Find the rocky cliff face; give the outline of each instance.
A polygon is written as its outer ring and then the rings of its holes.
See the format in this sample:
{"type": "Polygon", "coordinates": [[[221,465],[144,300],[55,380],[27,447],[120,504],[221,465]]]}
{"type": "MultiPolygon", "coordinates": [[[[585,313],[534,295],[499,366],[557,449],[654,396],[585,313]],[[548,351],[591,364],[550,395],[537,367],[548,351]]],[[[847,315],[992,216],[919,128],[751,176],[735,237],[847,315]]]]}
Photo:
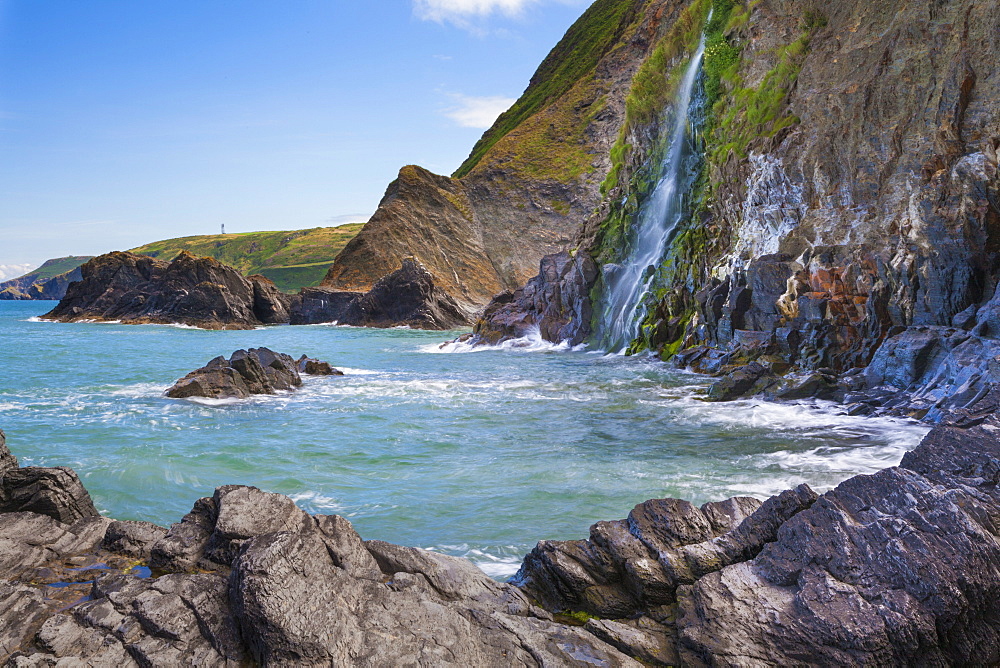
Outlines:
{"type": "Polygon", "coordinates": [[[611,166],[609,151],[624,117],[625,101],[631,78],[649,50],[681,11],[681,1],[599,0],[579,20],[541,66],[521,99],[486,134],[454,178],[435,175],[415,166],[404,167],[389,188],[374,216],[336,259],[323,284],[328,288],[359,292],[367,291],[382,277],[396,269],[404,258],[413,256],[429,270],[435,283],[457,302],[467,318],[482,308],[496,293],[517,288],[536,272],[541,256],[574,246],[580,224],[600,202],[600,185],[611,166]]]}
{"type": "MultiPolygon", "coordinates": [[[[1000,168],[1000,77],[990,64],[1000,52],[1000,17],[995,0],[931,4],[900,0],[872,3],[851,0],[822,6],[809,1],[743,3],[726,0],[696,0],[688,11],[709,34],[702,84],[710,105],[703,133],[705,164],[700,184],[690,194],[690,215],[675,231],[658,271],[648,317],[634,349],[649,348],[667,359],[686,349],[677,361],[707,372],[724,373],[756,360],[774,377],[793,371],[839,374],[876,365],[842,385],[841,398],[853,392],[923,392],[927,400],[912,409],[919,414],[944,408],[938,400],[959,391],[968,403],[997,380],[991,366],[1000,333],[991,326],[1000,267],[1000,168]],[[704,23],[709,7],[715,8],[711,24],[704,23]]],[[[588,220],[579,243],[603,266],[627,255],[629,228],[654,176],[663,128],[637,111],[626,119],[600,210],[588,220]]],[[[671,72],[679,71],[698,31],[680,31],[682,45],[665,43],[660,61],[673,65],[650,85],[641,69],[633,84],[632,100],[644,95],[652,106],[670,99],[671,72]]],[[[591,323],[578,323],[576,338],[584,338],[591,323]]],[[[598,276],[590,296],[598,297],[603,286],[598,276]]]]}

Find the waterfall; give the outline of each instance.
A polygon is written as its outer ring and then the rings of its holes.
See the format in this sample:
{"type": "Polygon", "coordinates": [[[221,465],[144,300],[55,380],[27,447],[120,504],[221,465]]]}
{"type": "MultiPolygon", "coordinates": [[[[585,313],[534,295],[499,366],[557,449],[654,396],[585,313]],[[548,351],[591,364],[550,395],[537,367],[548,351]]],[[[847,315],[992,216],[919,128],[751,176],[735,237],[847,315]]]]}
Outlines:
{"type": "Polygon", "coordinates": [[[631,227],[627,255],[621,263],[604,265],[602,298],[599,312],[603,314],[597,326],[595,341],[601,349],[614,353],[624,353],[632,341],[638,337],[641,324],[647,313],[647,297],[657,270],[668,248],[674,229],[689,211],[687,197],[698,175],[702,158],[695,126],[699,124],[703,113],[704,97],[698,86],[706,44],[704,35],[680,82],[675,103],[673,124],[655,188],[642,203],[631,227]]]}

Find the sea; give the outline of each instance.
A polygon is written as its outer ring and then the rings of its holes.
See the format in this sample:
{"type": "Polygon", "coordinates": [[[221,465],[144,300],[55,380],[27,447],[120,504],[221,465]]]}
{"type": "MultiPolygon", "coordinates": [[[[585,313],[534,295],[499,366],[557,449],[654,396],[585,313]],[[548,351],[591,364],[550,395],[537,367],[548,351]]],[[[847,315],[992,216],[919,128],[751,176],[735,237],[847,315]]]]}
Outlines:
{"type": "Polygon", "coordinates": [[[343,515],[367,539],[378,539],[468,558],[497,580],[510,577],[538,540],[583,539],[595,521],[624,518],[635,505],[652,498],[677,497],[699,504],[739,495],[763,499],[804,482],[822,493],[849,477],[894,465],[926,434],[927,426],[899,419],[850,417],[834,404],[821,402],[771,403],[754,399],[716,404],[704,401],[708,378],[675,370],[652,357],[629,357],[545,343],[536,336],[486,349],[444,343],[462,333],[367,329],[330,325],[265,327],[251,331],[209,331],[177,326],[40,322],[55,302],[0,302],[0,429],[23,466],[68,466],[76,469],[101,513],[122,520],[146,520],[169,527],[221,484],[245,484],[287,495],[309,513],[343,515]],[[298,391],[243,400],[175,400],[163,395],[173,382],[217,356],[257,346],[327,360],[346,374],[338,377],[307,377],[298,391]]]}

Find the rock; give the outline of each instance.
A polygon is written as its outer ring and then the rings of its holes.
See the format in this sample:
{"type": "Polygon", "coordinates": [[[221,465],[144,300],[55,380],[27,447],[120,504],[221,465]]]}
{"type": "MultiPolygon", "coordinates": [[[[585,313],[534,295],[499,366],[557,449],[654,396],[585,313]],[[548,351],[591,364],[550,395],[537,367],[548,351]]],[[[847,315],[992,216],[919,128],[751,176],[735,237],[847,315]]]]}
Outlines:
{"type": "Polygon", "coordinates": [[[677,591],[682,615],[678,622],[683,661],[686,665],[729,664],[789,664],[808,656],[810,665],[888,665],[990,663],[1000,658],[1000,635],[989,603],[1000,588],[993,565],[1000,558],[991,517],[1000,506],[995,484],[1000,442],[995,433],[978,426],[967,430],[938,426],[898,467],[848,480],[787,521],[756,558],[718,570],[677,591]]]}
{"type": "MultiPolygon", "coordinates": [[[[7,446],[4,432],[0,429],[0,479],[8,471],[18,468],[18,462],[7,446]]],[[[0,495],[0,500],[4,499],[2,495],[0,495]]]]}
{"type": "Polygon", "coordinates": [[[88,493],[73,470],[65,467],[50,468],[34,467],[7,470],[0,479],[0,488],[2,488],[0,513],[31,512],[47,516],[66,524],[72,524],[79,519],[100,516],[88,493]]]}
{"type": "Polygon", "coordinates": [[[305,289],[293,299],[291,324],[311,324],[334,322],[344,325],[386,328],[400,326],[407,326],[420,329],[445,330],[465,325],[469,320],[451,297],[436,286],[434,278],[422,264],[412,258],[404,258],[399,269],[378,280],[367,293],[343,292],[320,288],[305,289]]]}
{"type": "Polygon", "coordinates": [[[102,548],[112,552],[125,555],[148,562],[151,557],[151,546],[167,534],[167,529],[148,522],[130,521],[113,521],[108,526],[101,544],[102,548]]]}
{"type": "Polygon", "coordinates": [[[327,362],[308,357],[304,355],[295,363],[299,372],[309,375],[344,375],[343,372],[333,367],[327,362]]]}
{"type": "Polygon", "coordinates": [[[777,377],[771,373],[767,366],[757,362],[751,363],[734,369],[712,384],[708,391],[709,398],[716,401],[726,401],[765,391],[777,382],[777,377]]]}
{"type": "Polygon", "coordinates": [[[589,294],[597,278],[597,265],[586,252],[563,252],[542,257],[538,275],[517,291],[504,293],[494,298],[476,324],[473,343],[496,344],[506,340],[524,337],[536,331],[545,340],[556,343],[566,341],[572,345],[581,344],[590,333],[592,312],[589,294]]]}
{"type": "Polygon", "coordinates": [[[235,351],[228,360],[220,356],[210,361],[206,366],[191,372],[166,391],[166,396],[173,398],[204,397],[219,399],[226,398],[246,398],[255,394],[273,394],[279,391],[288,391],[300,386],[299,365],[289,355],[272,351],[266,348],[235,351]]]}
{"type": "Polygon", "coordinates": [[[65,296],[56,307],[42,318],[66,322],[86,320],[119,321],[125,324],[177,323],[209,329],[250,329],[265,324],[287,323],[290,297],[279,292],[270,281],[260,276],[245,278],[235,269],[210,258],[198,258],[184,251],[170,263],[130,253],[114,252],[92,259],[81,267],[82,279],[70,285],[65,296]]]}

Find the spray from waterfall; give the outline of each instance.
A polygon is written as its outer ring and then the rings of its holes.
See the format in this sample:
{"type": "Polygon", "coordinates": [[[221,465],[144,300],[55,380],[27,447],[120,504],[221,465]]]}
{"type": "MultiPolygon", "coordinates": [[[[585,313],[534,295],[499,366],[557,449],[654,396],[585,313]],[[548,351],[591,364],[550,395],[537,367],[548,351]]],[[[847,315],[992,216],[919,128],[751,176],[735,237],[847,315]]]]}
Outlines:
{"type": "Polygon", "coordinates": [[[639,329],[647,313],[647,299],[658,267],[664,257],[676,226],[689,212],[688,196],[698,176],[702,159],[697,130],[704,109],[704,95],[698,84],[706,45],[703,34],[697,50],[691,59],[680,83],[673,109],[673,123],[656,185],[642,204],[632,224],[627,255],[620,263],[604,265],[601,311],[595,341],[602,350],[623,354],[640,333],[639,329]]]}

